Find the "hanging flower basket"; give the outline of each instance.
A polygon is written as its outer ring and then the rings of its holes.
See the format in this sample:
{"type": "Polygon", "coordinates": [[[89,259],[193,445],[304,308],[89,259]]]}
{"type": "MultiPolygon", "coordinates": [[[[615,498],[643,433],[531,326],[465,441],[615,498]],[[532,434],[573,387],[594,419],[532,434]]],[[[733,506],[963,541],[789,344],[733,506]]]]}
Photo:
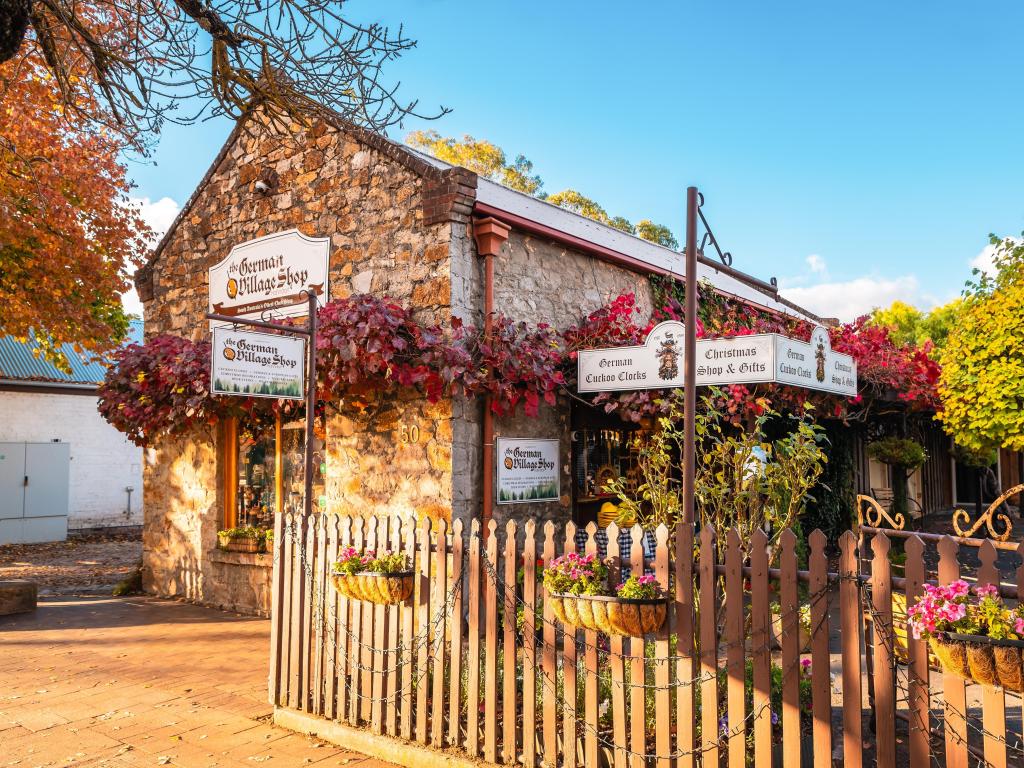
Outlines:
{"type": "Polygon", "coordinates": [[[407,600],[413,594],[415,573],[404,554],[384,552],[379,554],[372,552],[358,552],[354,547],[348,547],[340,552],[331,577],[332,583],[339,593],[349,598],[384,605],[393,605],[407,600]]]}
{"type": "Polygon", "coordinates": [[[908,611],[908,624],[915,638],[927,637],[932,652],[943,669],[964,679],[988,686],[999,686],[1015,692],[1024,692],[1024,605],[1010,610],[1004,606],[997,586],[989,584],[970,585],[960,580],[945,586],[924,585],[924,593],[908,611]]]}
{"type": "Polygon", "coordinates": [[[610,635],[638,637],[658,631],[664,623],[667,612],[667,596],[663,595],[654,576],[649,574],[634,574],[613,590],[608,588],[609,569],[593,554],[568,553],[553,560],[544,570],[543,579],[548,599],[557,618],[569,627],[603,632],[610,635]]]}
{"type": "Polygon", "coordinates": [[[555,616],[568,627],[602,632],[606,634],[633,637],[639,637],[659,631],[663,625],[667,614],[667,598],[633,599],[602,595],[574,595],[548,592],[548,598],[555,616]]]}
{"type": "Polygon", "coordinates": [[[929,645],[943,669],[969,681],[992,687],[999,686],[1017,693],[1024,692],[1024,640],[997,640],[983,635],[967,635],[950,632],[940,632],[929,637],[929,645]]]}
{"type": "Polygon", "coordinates": [[[348,598],[386,605],[402,603],[412,595],[414,587],[414,571],[408,570],[391,573],[382,573],[367,571],[351,574],[332,574],[332,583],[337,591],[348,598]]]}

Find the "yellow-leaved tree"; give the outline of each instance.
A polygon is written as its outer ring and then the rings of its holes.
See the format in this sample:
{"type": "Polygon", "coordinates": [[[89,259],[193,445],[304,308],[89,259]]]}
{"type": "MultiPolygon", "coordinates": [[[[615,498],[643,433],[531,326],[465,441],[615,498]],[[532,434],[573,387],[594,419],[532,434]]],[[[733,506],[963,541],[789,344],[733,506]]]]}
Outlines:
{"type": "Polygon", "coordinates": [[[993,235],[992,241],[996,248],[992,273],[976,273],[977,281],[969,283],[941,354],[942,373],[939,382],[942,409],[939,415],[947,431],[963,449],[980,453],[1003,447],[1016,451],[1024,450],[1024,243],[1013,239],[999,239],[993,235]]]}
{"type": "Polygon", "coordinates": [[[645,219],[634,224],[623,216],[612,216],[596,201],[573,189],[568,189],[549,195],[543,191],[542,179],[533,173],[533,163],[521,154],[510,161],[503,150],[491,142],[465,134],[461,140],[451,137],[444,137],[435,130],[410,132],[405,139],[408,144],[446,162],[467,168],[481,176],[521,192],[529,194],[565,209],[649,241],[673,249],[678,249],[679,243],[668,227],[645,219]]]}

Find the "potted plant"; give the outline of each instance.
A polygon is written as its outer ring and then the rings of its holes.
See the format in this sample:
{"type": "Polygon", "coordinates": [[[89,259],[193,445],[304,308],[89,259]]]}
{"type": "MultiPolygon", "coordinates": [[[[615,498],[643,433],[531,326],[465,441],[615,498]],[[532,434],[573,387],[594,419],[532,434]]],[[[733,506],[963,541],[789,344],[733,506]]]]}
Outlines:
{"type": "Polygon", "coordinates": [[[907,514],[909,510],[907,491],[907,480],[912,473],[924,465],[927,455],[922,445],[912,439],[890,436],[871,443],[867,450],[869,457],[892,467],[893,481],[893,498],[892,511],[896,514],[907,514]]]}
{"type": "Polygon", "coordinates": [[[218,545],[222,550],[241,552],[256,553],[262,551],[265,533],[263,529],[250,526],[235,527],[218,532],[218,545]]]}
{"type": "Polygon", "coordinates": [[[555,616],[563,623],[570,627],[599,631],[611,635],[639,637],[659,630],[664,623],[667,611],[667,597],[661,593],[653,576],[633,574],[613,591],[607,587],[608,569],[594,554],[583,555],[568,553],[556,559],[544,570],[543,582],[555,616]]]}
{"type": "Polygon", "coordinates": [[[989,584],[970,587],[967,582],[960,580],[945,586],[924,585],[924,593],[908,612],[908,622],[914,638],[925,637],[941,666],[946,670],[966,679],[990,686],[999,686],[1015,692],[1024,692],[1024,607],[1020,606],[1012,610],[1004,607],[997,586],[989,584]]]}
{"type": "Polygon", "coordinates": [[[343,549],[334,567],[332,582],[337,591],[349,598],[387,605],[403,602],[411,596],[414,586],[414,573],[403,553],[384,552],[378,555],[372,551],[358,552],[353,546],[343,549]]]}

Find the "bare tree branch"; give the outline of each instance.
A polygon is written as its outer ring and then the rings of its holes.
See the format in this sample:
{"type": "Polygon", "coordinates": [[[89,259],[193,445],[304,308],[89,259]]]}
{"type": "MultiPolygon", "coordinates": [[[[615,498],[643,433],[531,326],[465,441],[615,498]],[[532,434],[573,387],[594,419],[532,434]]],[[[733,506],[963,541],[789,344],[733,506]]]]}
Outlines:
{"type": "Polygon", "coordinates": [[[40,56],[60,89],[68,116],[121,134],[142,152],[166,120],[185,125],[222,115],[238,118],[259,103],[278,118],[306,125],[313,118],[350,121],[381,133],[409,116],[434,117],[449,111],[442,106],[432,115],[419,114],[417,101],[400,102],[397,87],[382,80],[382,67],[415,46],[416,42],[377,23],[355,23],[344,12],[343,0],[17,0],[0,0],[0,63],[16,56],[40,56]]]}

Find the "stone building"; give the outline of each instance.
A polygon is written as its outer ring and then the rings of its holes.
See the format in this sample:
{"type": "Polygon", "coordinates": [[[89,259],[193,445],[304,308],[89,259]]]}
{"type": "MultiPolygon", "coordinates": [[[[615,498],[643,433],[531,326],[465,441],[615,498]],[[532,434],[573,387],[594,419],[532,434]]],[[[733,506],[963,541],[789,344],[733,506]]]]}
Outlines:
{"type": "MultiPolygon", "coordinates": [[[[454,315],[481,326],[487,304],[513,319],[565,328],[624,292],[633,292],[645,309],[651,309],[650,275],[679,274],[682,255],[507,188],[353,126],[340,130],[320,124],[285,135],[250,130],[244,121],[234,131],[135,282],[145,308],[145,335],[171,333],[196,339],[207,336],[207,271],[239,243],[293,228],[308,236],[330,237],[329,288],[331,299],[364,292],[388,297],[411,308],[419,319],[444,322],[454,315]]],[[[601,504],[594,491],[594,472],[621,467],[625,432],[593,409],[588,414],[565,398],[533,419],[520,415],[488,421],[480,403],[454,398],[433,404],[411,397],[377,405],[364,417],[333,414],[326,421],[316,496],[321,508],[366,514],[399,512],[468,519],[486,512],[502,523],[510,514],[543,518],[593,520],[601,504]],[[558,440],[559,493],[554,501],[495,504],[493,456],[484,457],[484,435],[558,440]]],[[[205,433],[163,442],[147,450],[145,464],[144,578],[147,590],[247,612],[268,613],[271,556],[217,550],[217,530],[240,521],[239,508],[276,470],[276,506],[289,498],[288,456],[301,425],[285,424],[266,437],[260,455],[276,454],[278,460],[253,480],[253,436],[241,437],[245,425],[224,424],[205,433]]],[[[817,320],[778,297],[773,286],[710,259],[701,259],[700,277],[722,293],[771,311],[817,320]]]]}

